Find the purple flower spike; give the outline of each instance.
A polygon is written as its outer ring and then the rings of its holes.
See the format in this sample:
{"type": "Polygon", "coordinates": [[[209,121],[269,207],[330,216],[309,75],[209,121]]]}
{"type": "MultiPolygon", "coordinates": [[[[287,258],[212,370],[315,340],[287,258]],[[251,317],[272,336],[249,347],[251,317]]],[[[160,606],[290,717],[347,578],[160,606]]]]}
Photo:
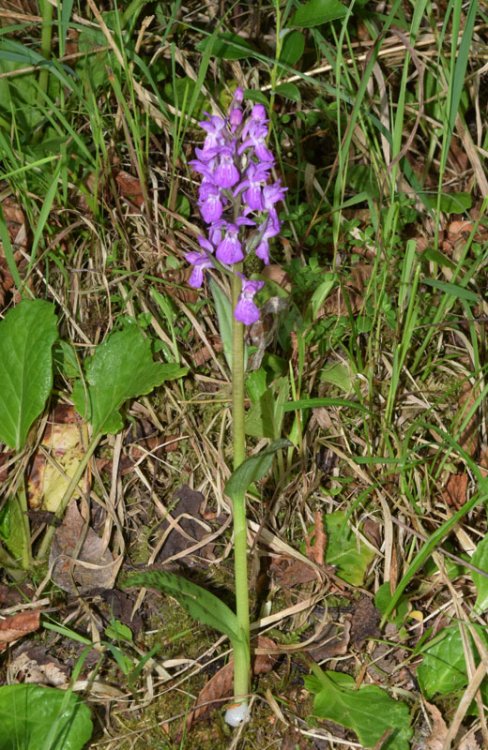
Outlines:
{"type": "MultiPolygon", "coordinates": [[[[266,108],[261,104],[256,104],[245,110],[244,91],[237,87],[225,117],[210,114],[200,124],[205,133],[204,146],[195,149],[195,158],[188,164],[202,177],[198,195],[198,205],[204,221],[207,225],[207,236],[198,239],[201,250],[185,254],[186,259],[194,266],[189,282],[194,287],[202,286],[205,270],[216,266],[218,261],[231,273],[238,273],[237,266],[252,252],[266,264],[270,263],[270,239],[278,234],[281,226],[276,205],[283,200],[286,190],[279,181],[269,184],[270,176],[275,160],[267,144],[269,132],[266,108]]],[[[263,285],[262,281],[249,281],[239,274],[243,281],[242,288],[234,314],[236,319],[249,326],[259,319],[259,310],[253,298],[263,285]]]]}
{"type": "Polygon", "coordinates": [[[251,325],[259,320],[260,312],[253,299],[256,293],[260,291],[264,285],[264,281],[252,281],[248,280],[241,274],[239,274],[242,279],[242,289],[234,313],[235,319],[246,325],[251,325]]]}

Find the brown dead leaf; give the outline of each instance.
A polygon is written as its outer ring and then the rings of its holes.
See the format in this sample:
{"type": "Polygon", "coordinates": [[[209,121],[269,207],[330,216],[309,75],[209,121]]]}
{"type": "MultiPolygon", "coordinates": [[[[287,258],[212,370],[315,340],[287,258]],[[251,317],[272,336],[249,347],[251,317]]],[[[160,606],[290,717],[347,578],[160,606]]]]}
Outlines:
{"type": "Polygon", "coordinates": [[[7,644],[20,638],[29,633],[38,629],[40,625],[40,610],[29,612],[23,612],[7,617],[0,621],[0,650],[5,649],[7,644]]]}
{"type": "Polygon", "coordinates": [[[115,179],[117,185],[121,196],[125,198],[137,208],[141,208],[144,202],[144,195],[139,178],[135,177],[122,169],[116,176],[115,179]]]}
{"type": "MultiPolygon", "coordinates": [[[[193,723],[204,718],[215,708],[215,703],[220,705],[232,695],[234,663],[232,659],[217,672],[206,684],[200,692],[194,708],[187,718],[186,726],[188,731],[193,723]]],[[[253,660],[253,674],[257,675],[270,672],[273,668],[277,658],[271,654],[258,654],[253,660]]],[[[260,650],[271,650],[276,649],[276,643],[270,638],[263,636],[257,636],[256,645],[260,650]]]]}
{"type": "Polygon", "coordinates": [[[440,711],[436,706],[427,702],[423,702],[431,717],[431,730],[429,735],[426,740],[425,750],[442,750],[444,746],[444,742],[448,733],[448,728],[440,711]]]}
{"type": "Polygon", "coordinates": [[[307,557],[319,565],[323,565],[325,557],[327,538],[321,512],[319,511],[315,511],[314,518],[314,531],[305,537],[306,553],[307,557]]]}
{"type": "MultiPolygon", "coordinates": [[[[203,539],[209,533],[205,526],[199,509],[203,507],[205,498],[201,493],[183,485],[175,494],[176,503],[170,510],[169,517],[163,520],[161,525],[165,539],[158,556],[157,561],[161,563],[190,548],[203,539]]],[[[198,557],[213,558],[213,544],[207,544],[198,550],[198,557]]],[[[186,559],[187,564],[195,564],[194,560],[186,559]]]]}
{"type": "Polygon", "coordinates": [[[317,634],[317,638],[311,646],[306,649],[309,655],[317,662],[343,655],[347,653],[350,641],[350,635],[351,625],[350,621],[346,620],[342,623],[327,623],[321,631],[317,634]]]}
{"type": "MultiPolygon", "coordinates": [[[[60,403],[51,414],[46,426],[40,445],[34,457],[28,479],[28,499],[30,508],[56,512],[69,483],[80,463],[85,451],[82,440],[81,431],[81,419],[76,413],[72,406],[60,403]]],[[[87,472],[84,480],[84,484],[90,480],[87,472]]],[[[79,496],[82,491],[81,486],[74,496],[79,496]]]]}
{"type": "Polygon", "coordinates": [[[23,648],[14,655],[8,667],[8,681],[10,684],[15,683],[23,683],[47,685],[53,687],[64,688],[68,687],[69,681],[69,676],[67,667],[48,655],[44,649],[40,647],[30,647],[26,649],[23,648]]]}
{"type": "Polygon", "coordinates": [[[277,584],[284,588],[291,588],[295,586],[317,580],[317,573],[313,567],[300,560],[283,555],[275,556],[270,565],[270,570],[277,584]]]}
{"type": "Polygon", "coordinates": [[[72,501],[69,505],[62,523],[57,529],[51,546],[50,561],[53,582],[66,592],[73,593],[83,593],[96,588],[112,588],[122,560],[114,559],[110,550],[106,548],[104,543],[90,526],[85,532],[85,523],[78,509],[76,501],[72,501]],[[79,550],[81,539],[83,542],[79,550]],[[76,559],[72,556],[77,554],[76,559]]]}
{"type": "Polygon", "coordinates": [[[458,750],[484,750],[478,743],[473,733],[471,732],[461,739],[458,750]]]}
{"type": "Polygon", "coordinates": [[[351,642],[356,646],[360,646],[367,638],[376,637],[380,636],[379,625],[381,617],[380,613],[374,605],[370,597],[364,595],[355,603],[351,621],[351,642]]]}
{"type": "Polygon", "coordinates": [[[468,476],[464,471],[463,473],[454,474],[450,474],[444,490],[442,494],[444,500],[448,506],[458,509],[465,504],[467,498],[468,476]]]}

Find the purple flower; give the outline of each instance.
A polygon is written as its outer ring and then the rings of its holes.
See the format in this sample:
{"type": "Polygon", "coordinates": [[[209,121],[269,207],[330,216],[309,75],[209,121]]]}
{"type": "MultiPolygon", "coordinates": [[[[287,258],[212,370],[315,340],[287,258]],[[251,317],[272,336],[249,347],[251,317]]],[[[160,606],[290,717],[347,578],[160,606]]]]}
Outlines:
{"type": "Polygon", "coordinates": [[[274,204],[283,200],[287,189],[282,186],[280,180],[270,185],[265,185],[263,189],[263,196],[264,210],[274,212],[274,204]]]}
{"type": "Polygon", "coordinates": [[[265,143],[268,133],[268,127],[258,122],[250,122],[246,139],[240,147],[239,152],[241,155],[247,149],[252,148],[257,158],[261,161],[274,163],[274,157],[272,153],[267,147],[265,143]]]}
{"type": "Polygon", "coordinates": [[[204,180],[200,188],[199,195],[199,202],[198,204],[203,218],[206,223],[210,224],[220,219],[224,209],[224,204],[222,198],[220,189],[211,182],[204,180]]]}
{"type": "Polygon", "coordinates": [[[212,115],[209,120],[200,122],[199,124],[207,133],[204,144],[204,151],[223,145],[225,142],[224,128],[225,130],[225,120],[218,116],[212,115]]]}
{"type": "Polygon", "coordinates": [[[222,221],[215,224],[215,229],[212,233],[212,240],[217,244],[216,256],[219,261],[227,265],[241,262],[244,258],[244,254],[239,236],[240,227],[246,225],[250,226],[255,224],[253,221],[244,217],[240,217],[233,223],[222,221]]]}
{"type": "Polygon", "coordinates": [[[213,179],[218,186],[225,189],[233,187],[240,180],[240,173],[234,162],[234,155],[230,147],[223,147],[220,151],[218,158],[217,165],[213,173],[213,179]]]}
{"type": "Polygon", "coordinates": [[[239,239],[239,227],[235,224],[225,223],[223,238],[219,241],[216,252],[216,256],[219,261],[228,265],[241,262],[244,258],[244,254],[242,249],[242,245],[239,239]]]}
{"type": "Polygon", "coordinates": [[[196,251],[192,251],[185,254],[185,258],[189,263],[193,265],[193,270],[188,281],[189,285],[195,288],[201,287],[203,283],[203,274],[204,270],[213,267],[213,262],[206,254],[196,251]]]}
{"type": "Polygon", "coordinates": [[[246,325],[250,325],[258,321],[260,316],[260,311],[253,299],[256,293],[260,291],[264,285],[264,281],[252,281],[248,280],[241,274],[239,274],[242,280],[242,288],[234,313],[235,319],[246,325]]]}
{"type": "Polygon", "coordinates": [[[270,262],[269,253],[269,239],[279,234],[281,225],[275,213],[273,214],[260,226],[263,230],[255,250],[256,256],[262,260],[267,266],[270,262]]]}
{"type": "Polygon", "coordinates": [[[248,208],[253,211],[261,211],[264,209],[263,194],[263,187],[269,174],[269,163],[257,163],[251,162],[248,167],[245,174],[245,180],[239,186],[239,190],[245,190],[243,197],[248,208]]]}

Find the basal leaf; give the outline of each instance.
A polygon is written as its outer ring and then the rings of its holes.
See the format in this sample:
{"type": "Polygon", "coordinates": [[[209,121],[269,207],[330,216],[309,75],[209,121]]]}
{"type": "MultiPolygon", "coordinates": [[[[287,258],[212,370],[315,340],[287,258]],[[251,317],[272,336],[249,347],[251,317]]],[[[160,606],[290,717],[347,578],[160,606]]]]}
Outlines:
{"type": "Polygon", "coordinates": [[[478,544],[472,558],[472,564],[485,572],[485,576],[471,570],[471,576],[476,587],[477,591],[477,596],[475,604],[475,612],[482,615],[488,608],[488,533],[483,538],[478,544]]]}
{"type": "Polygon", "coordinates": [[[150,340],[134,325],[122,331],[111,334],[107,340],[98,347],[86,366],[86,383],[78,382],[73,391],[73,399],[78,412],[92,424],[94,434],[119,432],[123,425],[123,420],[119,410],[125,401],[148,393],[167,380],[179,378],[188,371],[175,364],[161,364],[153,361],[150,340]]]}
{"type": "Polygon", "coordinates": [[[264,476],[271,466],[274,455],[278,450],[289,447],[291,445],[289,441],[285,439],[281,439],[275,441],[257,454],[246,459],[232,474],[225,486],[225,492],[230,498],[242,497],[253,482],[257,481],[264,476]]]}
{"type": "MultiPolygon", "coordinates": [[[[462,639],[459,627],[455,625],[448,628],[423,649],[424,657],[417,671],[417,676],[421,690],[429,701],[435,694],[448,694],[464,688],[468,683],[468,679],[462,639]]],[[[482,628],[474,625],[480,637],[487,644],[487,638],[482,628]]],[[[476,655],[476,648],[472,650],[476,655]]]]}
{"type": "Polygon", "coordinates": [[[25,300],[7,313],[4,320],[0,324],[0,441],[17,450],[21,449],[25,444],[30,427],[43,410],[51,391],[53,374],[52,355],[52,347],[58,336],[56,315],[53,304],[42,300],[25,300]]]}
{"type": "Polygon", "coordinates": [[[337,0],[311,0],[305,3],[300,3],[291,21],[290,25],[295,27],[306,28],[314,27],[344,17],[347,11],[346,7],[337,0]]]}
{"type": "Polygon", "coordinates": [[[0,511],[0,538],[12,556],[16,563],[20,564],[25,558],[25,553],[30,547],[30,539],[26,539],[26,527],[23,521],[23,512],[20,505],[18,497],[14,496],[9,498],[0,511]]]}
{"type": "Polygon", "coordinates": [[[82,750],[92,735],[93,728],[89,708],[76,696],[70,692],[32,684],[20,684],[0,687],[0,750],[65,750],[82,750]]]}
{"type": "Polygon", "coordinates": [[[368,685],[356,688],[354,679],[348,675],[329,671],[323,671],[316,667],[312,676],[305,679],[306,686],[314,695],[314,714],[321,718],[333,721],[354,731],[365,749],[374,748],[386,732],[390,732],[387,740],[381,744],[382,750],[409,750],[412,733],[409,709],[405,703],[392,699],[385,690],[373,685],[368,685]]]}
{"type": "Polygon", "coordinates": [[[148,571],[132,574],[124,582],[124,586],[137,586],[150,587],[171,595],[181,604],[194,619],[228,636],[232,643],[241,642],[240,630],[236,616],[228,606],[212,593],[180,576],[163,571],[148,571]]]}
{"type": "Polygon", "coordinates": [[[326,516],[325,521],[328,540],[326,554],[326,563],[337,566],[337,576],[356,586],[362,585],[367,570],[374,557],[374,551],[358,539],[357,535],[352,531],[347,521],[346,513],[342,511],[336,511],[326,516]]]}

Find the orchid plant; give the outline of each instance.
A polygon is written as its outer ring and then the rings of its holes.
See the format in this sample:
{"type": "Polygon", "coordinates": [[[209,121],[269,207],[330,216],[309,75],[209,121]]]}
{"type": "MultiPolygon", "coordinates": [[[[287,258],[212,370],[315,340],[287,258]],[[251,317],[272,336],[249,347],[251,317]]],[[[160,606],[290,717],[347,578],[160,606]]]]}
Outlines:
{"type": "MultiPolygon", "coordinates": [[[[276,205],[283,200],[286,190],[278,180],[272,180],[275,158],[268,146],[269,124],[265,107],[258,102],[246,113],[243,90],[238,87],[226,116],[210,115],[200,125],[206,134],[203,147],[195,149],[196,158],[189,163],[201,177],[198,204],[203,220],[208,226],[207,236],[198,237],[199,250],[186,253],[186,259],[193,267],[189,282],[192,287],[202,287],[206,269],[219,269],[231,276],[233,318],[232,323],[232,381],[233,467],[235,471],[245,460],[244,399],[244,327],[259,321],[260,312],[254,298],[264,285],[264,281],[249,279],[243,274],[245,257],[254,254],[266,265],[270,263],[269,240],[279,234],[281,227],[276,205]]],[[[239,723],[246,715],[250,673],[249,638],[250,633],[247,563],[247,524],[244,492],[232,497],[234,532],[234,555],[237,620],[246,645],[247,658],[239,658],[235,648],[234,689],[236,704],[226,715],[228,723],[239,723]]]]}
{"type": "Polygon", "coordinates": [[[167,571],[149,570],[130,575],[126,581],[127,586],[151,586],[174,596],[189,613],[201,622],[217,629],[231,639],[234,661],[234,703],[226,712],[226,722],[235,727],[248,718],[251,668],[249,600],[247,562],[247,524],[245,494],[250,485],[263,477],[270,467],[275,453],[290,444],[285,440],[277,440],[263,450],[246,458],[244,419],[244,328],[259,320],[261,314],[254,298],[264,285],[264,281],[247,278],[243,272],[245,257],[254,254],[265,264],[269,264],[269,240],[280,232],[280,225],[276,207],[284,197],[285,189],[280,182],[271,180],[275,160],[267,144],[269,131],[265,107],[257,103],[246,113],[243,90],[237,88],[226,116],[210,115],[200,124],[205,133],[203,148],[196,148],[196,158],[189,163],[201,177],[198,202],[202,217],[207,226],[207,233],[198,237],[199,249],[187,252],[185,257],[193,267],[188,283],[197,288],[203,286],[205,273],[210,268],[230,275],[232,295],[232,373],[233,472],[224,489],[232,503],[233,521],[236,612],[232,610],[214,594],[192,582],[167,571]]]}

